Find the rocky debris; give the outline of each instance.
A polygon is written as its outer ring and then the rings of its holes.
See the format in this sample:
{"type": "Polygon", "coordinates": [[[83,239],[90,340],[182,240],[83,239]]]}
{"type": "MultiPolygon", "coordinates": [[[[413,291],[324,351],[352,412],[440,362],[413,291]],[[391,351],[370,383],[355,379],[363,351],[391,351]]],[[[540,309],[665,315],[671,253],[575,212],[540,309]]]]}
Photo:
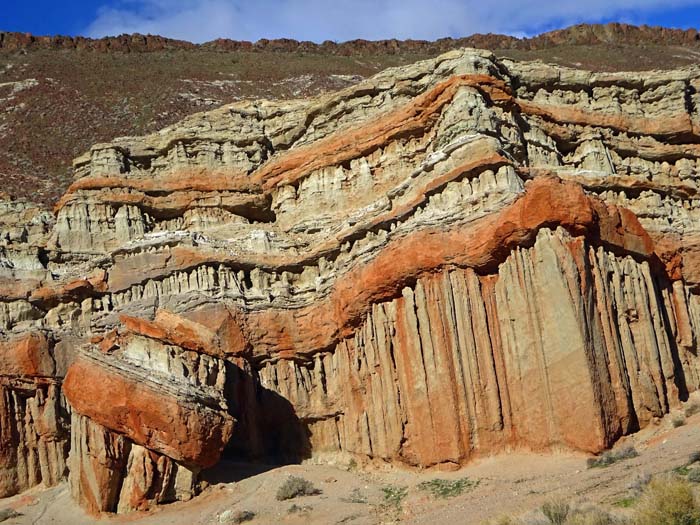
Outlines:
{"type": "Polygon", "coordinates": [[[68,475],[73,497],[91,512],[125,512],[192,497],[200,490],[200,473],[228,455],[276,462],[333,457],[451,469],[480,456],[515,450],[599,452],[679,406],[700,384],[697,337],[700,321],[697,200],[699,159],[698,68],[651,74],[603,74],[498,59],[489,52],[461,50],[406,67],[392,69],[335,93],[305,100],[240,102],[194,116],[150,136],[121,138],[95,147],[74,162],[76,179],[49,217],[21,201],[5,201],[0,216],[4,252],[0,272],[0,372],[8,401],[1,405],[5,495],[68,475]],[[15,462],[29,446],[39,451],[28,467],[15,462]]]}
{"type": "Polygon", "coordinates": [[[39,83],[37,80],[32,78],[19,81],[5,82],[0,83],[0,93],[4,98],[0,98],[0,102],[7,102],[13,99],[14,95],[22,91],[36,87],[39,83]]]}

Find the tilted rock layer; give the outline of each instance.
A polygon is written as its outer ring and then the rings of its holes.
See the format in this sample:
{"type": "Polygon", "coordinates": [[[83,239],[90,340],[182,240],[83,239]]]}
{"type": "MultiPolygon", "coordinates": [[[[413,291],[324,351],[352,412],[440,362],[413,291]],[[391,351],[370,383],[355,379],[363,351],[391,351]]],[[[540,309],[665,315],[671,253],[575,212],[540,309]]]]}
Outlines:
{"type": "Polygon", "coordinates": [[[480,456],[516,449],[600,451],[663,415],[700,387],[697,335],[700,328],[698,169],[700,165],[700,70],[645,74],[597,74],[537,64],[500,61],[484,51],[466,50],[384,73],[338,93],[311,100],[239,103],[195,116],[153,135],[97,145],[75,161],[76,181],[56,206],[54,217],[20,201],[3,201],[0,211],[1,440],[0,488],[4,496],[67,476],[74,496],[90,511],[125,512],[196,495],[202,470],[214,466],[223,454],[274,462],[339,456],[422,467],[459,465],[480,456]]]}

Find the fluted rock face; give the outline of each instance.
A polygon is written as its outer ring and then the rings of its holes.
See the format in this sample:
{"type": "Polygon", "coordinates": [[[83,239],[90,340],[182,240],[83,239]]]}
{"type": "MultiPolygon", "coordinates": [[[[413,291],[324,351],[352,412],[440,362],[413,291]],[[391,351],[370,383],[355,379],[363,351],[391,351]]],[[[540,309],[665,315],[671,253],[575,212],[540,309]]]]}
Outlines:
{"type": "Polygon", "coordinates": [[[244,102],[194,116],[154,135],[98,145],[75,161],[76,181],[49,216],[20,201],[7,201],[0,216],[0,319],[4,332],[0,360],[5,400],[1,410],[5,495],[62,477],[66,460],[72,493],[90,511],[125,512],[196,495],[200,470],[213,466],[223,454],[279,461],[342,456],[419,466],[460,465],[475,457],[516,449],[600,451],[666,413],[700,386],[697,335],[700,328],[700,226],[697,209],[700,71],[644,74],[600,74],[498,60],[486,52],[465,50],[385,73],[336,94],[295,102],[244,102]],[[12,459],[28,446],[39,450],[32,466],[13,467],[12,459]]]}
{"type": "Polygon", "coordinates": [[[57,369],[50,342],[40,331],[13,338],[6,342],[0,342],[0,365],[2,372],[0,379],[0,497],[10,496],[42,482],[49,486],[58,483],[66,473],[66,457],[69,437],[67,408],[60,392],[60,382],[56,376],[61,372],[57,369]]]}
{"type": "Polygon", "coordinates": [[[154,504],[188,500],[198,492],[197,481],[197,470],[189,469],[169,457],[144,448],[94,422],[87,417],[73,413],[71,424],[71,450],[69,459],[71,495],[85,508],[92,513],[107,512],[124,512],[147,509],[154,504]]]}
{"type": "Polygon", "coordinates": [[[597,248],[561,229],[541,229],[532,248],[516,249],[500,266],[496,275],[479,276],[473,269],[456,269],[421,278],[413,286],[404,288],[399,298],[375,304],[353,337],[342,341],[331,351],[318,354],[310,367],[281,361],[267,364],[259,373],[260,383],[292,401],[300,416],[309,420],[313,448],[325,451],[342,451],[425,466],[449,462],[459,464],[473,456],[522,446],[539,450],[562,448],[597,452],[611,445],[618,437],[644,426],[654,417],[662,416],[686,391],[698,389],[698,363],[693,349],[680,347],[672,336],[679,322],[675,317],[678,303],[684,301],[684,290],[654,276],[648,263],[614,255],[601,247],[597,248]]]}

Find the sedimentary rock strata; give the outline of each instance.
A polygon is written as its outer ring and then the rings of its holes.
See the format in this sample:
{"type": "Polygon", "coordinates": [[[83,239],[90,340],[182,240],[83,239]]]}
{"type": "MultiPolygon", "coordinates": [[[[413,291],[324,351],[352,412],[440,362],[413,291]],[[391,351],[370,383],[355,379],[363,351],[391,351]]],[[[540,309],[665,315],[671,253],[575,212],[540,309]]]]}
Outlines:
{"type": "Polygon", "coordinates": [[[466,50],[384,73],[338,93],[310,100],[243,102],[191,117],[156,134],[97,145],[75,161],[76,181],[57,204],[53,216],[20,201],[5,200],[0,215],[0,348],[3,496],[68,476],[73,496],[92,512],[124,512],[191,497],[198,492],[201,473],[225,455],[276,462],[333,456],[424,467],[461,465],[476,457],[515,449],[600,451],[662,416],[700,386],[697,334],[700,327],[698,181],[700,130],[698,69],[648,74],[602,74],[499,60],[485,52],[466,50]]]}

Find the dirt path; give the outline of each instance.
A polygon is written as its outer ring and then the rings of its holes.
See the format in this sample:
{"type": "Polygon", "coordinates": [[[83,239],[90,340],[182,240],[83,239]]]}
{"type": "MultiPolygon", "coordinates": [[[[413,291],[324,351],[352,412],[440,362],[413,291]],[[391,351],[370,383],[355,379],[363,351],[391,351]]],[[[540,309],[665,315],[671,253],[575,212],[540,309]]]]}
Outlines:
{"type": "Polygon", "coordinates": [[[516,515],[528,512],[555,496],[572,501],[610,505],[626,497],[631,483],[642,476],[666,472],[685,463],[690,453],[700,449],[700,413],[687,420],[684,426],[673,429],[670,415],[655,426],[627,439],[617,446],[634,445],[641,455],[605,468],[587,469],[584,455],[559,454],[541,455],[520,453],[485,459],[454,473],[420,472],[391,469],[384,471],[349,471],[334,467],[310,464],[287,466],[266,470],[258,466],[227,464],[224,468],[249,476],[237,482],[212,480],[212,485],[200,496],[189,502],[166,505],[151,513],[134,513],[127,516],[111,516],[98,520],[84,514],[72,501],[66,483],[51,489],[39,488],[0,502],[0,509],[10,507],[22,515],[9,520],[5,524],[87,525],[97,523],[147,525],[211,525],[220,523],[221,513],[247,511],[256,513],[251,525],[274,524],[324,524],[377,525],[397,522],[420,525],[455,524],[476,524],[507,514],[516,515]],[[480,482],[476,488],[450,499],[436,499],[417,487],[419,483],[437,478],[456,480],[466,477],[480,482]],[[281,502],[275,499],[276,490],[289,475],[303,476],[322,490],[322,494],[281,502]],[[383,489],[389,487],[394,494],[400,495],[402,487],[407,487],[407,495],[399,506],[387,503],[383,489]]]}

